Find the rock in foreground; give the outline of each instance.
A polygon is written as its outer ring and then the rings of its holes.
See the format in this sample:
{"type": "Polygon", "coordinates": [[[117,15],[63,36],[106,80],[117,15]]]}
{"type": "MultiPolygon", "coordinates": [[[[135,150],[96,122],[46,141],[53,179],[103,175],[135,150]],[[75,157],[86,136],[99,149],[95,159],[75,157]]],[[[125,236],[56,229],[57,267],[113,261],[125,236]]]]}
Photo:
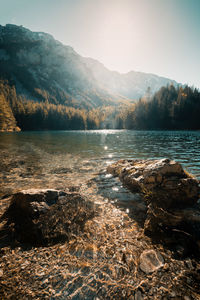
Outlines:
{"type": "Polygon", "coordinates": [[[158,239],[162,239],[166,236],[170,236],[171,242],[173,234],[175,242],[179,243],[178,235],[181,241],[184,241],[183,248],[191,248],[192,243],[196,248],[200,248],[200,210],[197,202],[199,198],[200,192],[199,181],[185,171],[179,163],[168,159],[162,159],[160,160],[121,160],[109,166],[107,171],[115,176],[119,177],[123,184],[127,186],[130,190],[140,192],[144,195],[144,198],[148,207],[146,219],[144,226],[145,233],[147,234],[156,236],[158,239]]]}
{"type": "Polygon", "coordinates": [[[142,192],[145,194],[154,192],[153,193],[158,196],[152,200],[159,202],[159,206],[166,208],[178,206],[183,205],[190,205],[195,204],[199,197],[199,182],[193,177],[186,172],[184,170],[180,164],[174,161],[167,159],[161,159],[159,160],[121,160],[113,164],[108,167],[107,171],[115,176],[119,177],[121,181],[133,191],[137,191],[142,192]]]}
{"type": "Polygon", "coordinates": [[[94,204],[86,200],[78,193],[66,192],[51,189],[45,190],[30,189],[22,191],[13,195],[11,199],[10,205],[4,216],[7,220],[7,225],[13,226],[14,238],[21,242],[27,242],[33,244],[40,244],[44,245],[53,243],[68,239],[71,234],[75,234],[82,230],[86,221],[94,215],[94,204]]]}

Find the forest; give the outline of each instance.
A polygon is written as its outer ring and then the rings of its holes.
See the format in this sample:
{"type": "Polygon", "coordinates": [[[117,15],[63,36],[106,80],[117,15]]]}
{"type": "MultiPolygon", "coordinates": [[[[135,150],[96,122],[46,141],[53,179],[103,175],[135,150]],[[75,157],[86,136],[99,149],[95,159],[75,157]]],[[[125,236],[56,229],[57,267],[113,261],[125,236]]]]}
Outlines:
{"type": "Polygon", "coordinates": [[[174,87],[172,84],[162,88],[152,96],[148,93],[136,103],[125,104],[121,104],[117,106],[105,106],[89,110],[70,107],[65,105],[49,103],[48,101],[35,101],[24,98],[18,96],[14,85],[12,86],[6,81],[0,80],[0,130],[5,130],[13,127],[18,127],[22,130],[74,130],[97,129],[125,129],[148,130],[196,130],[200,129],[200,93],[196,88],[192,88],[188,86],[184,86],[174,87]]]}
{"type": "Polygon", "coordinates": [[[200,129],[200,92],[196,88],[192,88],[188,86],[184,87],[180,86],[176,88],[172,85],[167,86],[162,88],[151,97],[147,97],[139,100],[139,101],[134,107],[133,111],[130,111],[126,114],[124,122],[124,128],[129,129],[157,130],[196,130],[200,129]]]}

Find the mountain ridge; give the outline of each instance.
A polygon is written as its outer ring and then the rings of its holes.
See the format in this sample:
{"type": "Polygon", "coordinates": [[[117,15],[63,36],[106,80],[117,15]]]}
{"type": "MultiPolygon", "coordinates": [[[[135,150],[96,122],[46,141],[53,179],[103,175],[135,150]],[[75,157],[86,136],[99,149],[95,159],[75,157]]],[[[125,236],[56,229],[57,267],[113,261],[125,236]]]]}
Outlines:
{"type": "Polygon", "coordinates": [[[29,96],[31,100],[40,101],[48,101],[55,104],[63,104],[76,107],[87,108],[100,106],[106,103],[111,104],[114,97],[105,91],[101,90],[92,77],[92,75],[85,65],[81,60],[81,58],[70,46],[64,46],[59,42],[54,39],[51,35],[43,33],[34,33],[29,30],[23,28],[15,25],[6,25],[5,27],[1,26],[0,31],[0,60],[1,68],[0,72],[1,78],[12,80],[16,87],[17,94],[24,97],[29,96]],[[22,88],[24,93],[22,93],[22,88]]]}
{"type": "Polygon", "coordinates": [[[63,104],[69,106],[84,108],[88,109],[105,105],[116,105],[119,100],[136,100],[144,95],[148,87],[151,87],[152,94],[162,86],[168,84],[178,85],[175,81],[152,74],[131,71],[127,73],[123,74],[116,71],[111,71],[101,63],[91,58],[81,57],[71,46],[67,46],[54,39],[52,35],[42,32],[34,32],[21,26],[10,24],[5,26],[0,26],[0,61],[1,69],[0,74],[3,79],[12,79],[16,87],[17,94],[24,97],[28,96],[31,100],[40,101],[48,101],[55,104],[63,104]],[[24,95],[21,91],[24,90],[24,95]]]}
{"type": "Polygon", "coordinates": [[[165,77],[159,76],[155,74],[136,71],[130,71],[125,73],[121,73],[117,71],[111,71],[100,62],[92,58],[87,57],[83,59],[85,59],[86,63],[93,71],[93,75],[96,79],[103,86],[117,94],[122,95],[129,99],[133,100],[134,99],[138,100],[140,97],[144,96],[149,86],[152,94],[159,90],[162,86],[166,86],[168,84],[172,84],[176,86],[180,84],[175,81],[165,77]]]}
{"type": "MultiPolygon", "coordinates": [[[[127,105],[137,101],[141,96],[147,99],[162,86],[172,84],[177,87],[178,83],[167,78],[157,76],[157,75],[133,71],[123,74],[116,71],[111,71],[98,61],[94,59],[83,57],[76,52],[71,46],[67,46],[56,40],[52,35],[42,32],[34,32],[21,26],[10,24],[4,26],[0,26],[0,96],[2,100],[0,102],[1,117],[3,121],[0,130],[18,130],[18,128],[31,130],[54,129],[99,128],[99,120],[106,120],[109,111],[121,111],[121,105],[127,105]],[[51,123],[51,114],[55,115],[53,123],[59,121],[59,126],[51,123]],[[37,124],[39,118],[44,121],[37,124]],[[104,106],[108,108],[104,110],[104,106]]],[[[107,120],[108,124],[112,121],[107,120]]]]}

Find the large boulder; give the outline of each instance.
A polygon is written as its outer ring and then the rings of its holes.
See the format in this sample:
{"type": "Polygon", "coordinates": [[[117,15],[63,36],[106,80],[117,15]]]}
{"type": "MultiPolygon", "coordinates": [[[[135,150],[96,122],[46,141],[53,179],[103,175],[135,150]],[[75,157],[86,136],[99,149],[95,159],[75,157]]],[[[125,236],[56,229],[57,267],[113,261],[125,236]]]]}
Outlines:
{"type": "Polygon", "coordinates": [[[93,203],[83,198],[80,194],[73,192],[65,192],[51,189],[43,190],[32,189],[28,190],[24,190],[12,195],[10,205],[3,217],[7,219],[7,225],[11,226],[11,223],[15,239],[21,242],[27,242],[33,244],[41,244],[45,245],[69,239],[71,234],[76,234],[83,230],[85,222],[94,215],[95,208],[93,203]]]}
{"type": "Polygon", "coordinates": [[[156,237],[159,241],[169,237],[170,243],[180,243],[184,242],[184,248],[196,248],[200,249],[200,208],[198,202],[200,194],[199,181],[184,170],[180,164],[172,160],[166,159],[162,159],[158,160],[121,160],[107,167],[107,171],[115,176],[118,176],[125,186],[127,186],[132,192],[141,192],[147,205],[147,211],[146,220],[144,224],[144,232],[149,235],[156,237]]]}
{"type": "Polygon", "coordinates": [[[196,203],[199,197],[200,190],[198,180],[186,172],[179,163],[168,159],[162,159],[158,160],[121,160],[107,167],[107,171],[115,176],[119,177],[123,184],[133,191],[141,192],[145,195],[147,200],[150,196],[152,202],[156,201],[159,207],[169,208],[170,207],[176,207],[192,205],[196,203]]]}

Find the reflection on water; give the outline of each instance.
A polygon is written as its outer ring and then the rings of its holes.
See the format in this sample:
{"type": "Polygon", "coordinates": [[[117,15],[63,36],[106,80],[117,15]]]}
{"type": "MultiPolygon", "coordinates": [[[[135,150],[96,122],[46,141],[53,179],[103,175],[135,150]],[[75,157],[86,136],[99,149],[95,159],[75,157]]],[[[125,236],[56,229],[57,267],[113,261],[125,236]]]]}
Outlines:
{"type": "Polygon", "coordinates": [[[199,177],[200,175],[199,167],[200,163],[199,155],[200,149],[200,132],[178,131],[139,131],[117,130],[98,130],[94,131],[78,131],[38,132],[4,133],[0,133],[0,146],[1,152],[6,151],[7,155],[28,155],[34,157],[38,157],[42,164],[48,155],[56,159],[61,155],[64,163],[69,157],[75,160],[78,158],[81,165],[83,159],[87,159],[91,161],[96,160],[100,168],[105,166],[106,159],[111,160],[116,160],[120,158],[159,158],[168,157],[179,161],[192,172],[199,177]]]}
{"type": "Polygon", "coordinates": [[[97,130],[95,131],[78,131],[38,132],[0,133],[0,151],[1,176],[3,177],[1,183],[6,182],[8,174],[12,179],[12,174],[16,173],[18,168],[19,173],[19,177],[24,178],[29,175],[45,181],[44,175],[51,176],[61,174],[75,173],[81,181],[84,176],[102,171],[108,164],[121,158],[129,159],[153,159],[166,157],[180,161],[188,171],[200,178],[200,132],[178,131],[139,131],[117,130],[97,130]]]}
{"type": "Polygon", "coordinates": [[[200,178],[200,132],[195,131],[139,131],[117,130],[95,130],[93,131],[71,131],[3,133],[0,134],[0,166],[1,170],[0,177],[0,196],[18,189],[34,187],[45,187],[62,189],[72,185],[81,188],[89,193],[88,184],[92,185],[98,183],[98,190],[105,198],[116,199],[120,202],[123,197],[123,203],[130,200],[127,191],[123,190],[118,181],[112,179],[110,175],[105,172],[107,165],[121,158],[130,159],[154,159],[167,157],[179,161],[190,172],[200,178]]]}

